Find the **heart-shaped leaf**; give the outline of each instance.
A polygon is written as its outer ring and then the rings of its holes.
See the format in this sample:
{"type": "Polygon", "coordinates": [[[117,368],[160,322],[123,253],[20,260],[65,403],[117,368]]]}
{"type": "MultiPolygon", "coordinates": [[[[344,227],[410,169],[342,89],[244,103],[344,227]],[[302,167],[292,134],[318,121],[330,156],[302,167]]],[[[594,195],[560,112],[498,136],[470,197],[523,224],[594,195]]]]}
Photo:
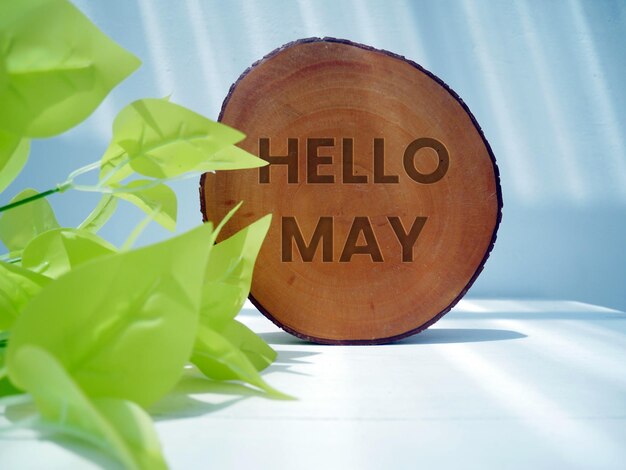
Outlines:
{"type": "Polygon", "coordinates": [[[133,102],[119,113],[114,122],[112,143],[102,160],[101,167],[101,179],[114,170],[114,175],[109,177],[109,182],[118,182],[131,174],[131,169],[143,175],[160,179],[176,177],[188,172],[202,172],[219,169],[253,168],[266,165],[266,161],[232,145],[244,139],[244,134],[225,125],[213,121],[186,108],[162,99],[144,99],[133,102]]]}
{"type": "Polygon", "coordinates": [[[136,57],[123,49],[103,33],[67,0],[20,0],[0,2],[0,74],[5,75],[0,81],[0,127],[19,135],[33,137],[45,137],[61,133],[76,125],[92,113],[111,90],[139,66],[140,62],[136,57]]]}
{"type": "Polygon", "coordinates": [[[51,278],[56,278],[83,263],[98,257],[111,254],[117,251],[115,247],[107,241],[88,231],[68,228],[61,228],[44,232],[32,240],[25,248],[22,254],[22,266],[51,278]]]}
{"type": "Polygon", "coordinates": [[[14,326],[7,354],[7,364],[11,381],[21,389],[25,386],[20,370],[13,362],[17,349],[26,344],[38,346],[54,355],[83,390],[90,396],[128,399],[146,406],[158,399],[176,383],[191,353],[197,328],[203,278],[209,252],[213,244],[212,226],[205,224],[184,234],[151,246],[101,257],[78,266],[45,287],[25,308],[14,326]]]}
{"type": "Polygon", "coordinates": [[[110,398],[90,399],[79,387],[57,359],[45,350],[35,346],[25,345],[15,352],[14,367],[20,368],[20,375],[24,389],[31,394],[44,421],[56,430],[81,439],[96,446],[117,459],[127,469],[145,470],[150,469],[158,470],[167,468],[161,452],[160,445],[149,416],[138,405],[126,400],[110,398]]]}
{"type": "Polygon", "coordinates": [[[250,360],[240,349],[219,333],[204,325],[200,324],[191,360],[203,374],[210,378],[220,380],[240,380],[250,384],[264,391],[271,397],[285,399],[291,399],[291,397],[278,391],[266,383],[250,360]]]}
{"type": "MultiPolygon", "coordinates": [[[[250,290],[251,278],[256,259],[271,222],[271,215],[267,215],[212,248],[206,270],[203,291],[200,325],[191,361],[208,377],[220,380],[240,380],[260,388],[275,397],[287,397],[271,388],[261,377],[257,371],[266,367],[275,359],[276,353],[260,338],[234,318],[241,308],[250,290]]],[[[217,227],[220,229],[225,220],[217,227]]],[[[225,219],[230,218],[234,210],[225,219]]]]}
{"type": "Polygon", "coordinates": [[[215,246],[210,255],[205,274],[201,315],[201,321],[215,330],[220,330],[230,322],[241,309],[249,293],[255,262],[271,222],[271,214],[268,214],[215,246]]]}

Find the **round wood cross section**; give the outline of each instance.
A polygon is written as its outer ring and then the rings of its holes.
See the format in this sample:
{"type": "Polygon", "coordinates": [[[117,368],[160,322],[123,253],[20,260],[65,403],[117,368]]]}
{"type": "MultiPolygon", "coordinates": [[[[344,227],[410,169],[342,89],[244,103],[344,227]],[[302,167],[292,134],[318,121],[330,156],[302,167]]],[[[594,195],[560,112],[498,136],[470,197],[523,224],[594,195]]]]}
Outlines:
{"type": "Polygon", "coordinates": [[[501,215],[502,199],[496,162],[482,131],[463,101],[439,79],[415,63],[394,54],[340,39],[302,39],[272,52],[243,73],[231,89],[223,105],[219,121],[242,131],[248,136],[239,146],[271,163],[262,168],[204,174],[201,183],[201,203],[205,220],[219,221],[240,199],[245,203],[222,233],[222,240],[267,213],[273,213],[271,226],[255,267],[250,299],[265,315],[288,332],[315,342],[339,344],[365,344],[389,342],[418,332],[437,321],[465,294],[483,267],[494,243],[501,215]]]}

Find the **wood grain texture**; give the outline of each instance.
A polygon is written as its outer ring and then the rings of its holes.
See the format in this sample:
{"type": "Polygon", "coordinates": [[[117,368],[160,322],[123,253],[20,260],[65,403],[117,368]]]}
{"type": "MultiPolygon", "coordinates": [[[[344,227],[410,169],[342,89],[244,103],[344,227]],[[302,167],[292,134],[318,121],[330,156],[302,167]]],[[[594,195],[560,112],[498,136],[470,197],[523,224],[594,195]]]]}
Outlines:
{"type": "Polygon", "coordinates": [[[239,146],[258,156],[264,145],[271,156],[285,156],[297,150],[297,173],[292,166],[291,184],[288,164],[269,165],[269,183],[261,183],[260,169],[216,172],[202,175],[200,193],[204,220],[219,221],[239,200],[245,203],[223,233],[225,238],[268,212],[274,213],[271,229],[257,261],[250,298],[259,309],[280,327],[304,339],[331,344],[368,344],[389,342],[423,330],[441,317],[465,294],[480,272],[494,244],[501,216],[502,200],[497,166],[492,152],[478,124],[463,101],[438,78],[404,57],[344,40],[315,38],[297,41],[272,52],[243,73],[231,89],[220,114],[220,121],[243,131],[248,136],[239,146]],[[309,263],[293,239],[283,245],[283,226],[294,218],[305,242],[309,242],[322,218],[332,225],[332,261],[324,260],[323,239],[309,263]],[[414,246],[404,251],[398,233],[408,233],[415,220],[418,233],[414,246]],[[418,138],[442,144],[442,151],[418,145],[407,151],[418,138]],[[291,261],[284,261],[286,245],[291,247],[291,261]],[[306,152],[312,141],[324,144],[306,152]],[[448,166],[443,167],[442,154],[447,152],[448,166]],[[352,231],[352,249],[345,243],[352,231]],[[409,250],[413,261],[406,261],[409,250]],[[374,243],[380,253],[372,252],[374,243]]]}

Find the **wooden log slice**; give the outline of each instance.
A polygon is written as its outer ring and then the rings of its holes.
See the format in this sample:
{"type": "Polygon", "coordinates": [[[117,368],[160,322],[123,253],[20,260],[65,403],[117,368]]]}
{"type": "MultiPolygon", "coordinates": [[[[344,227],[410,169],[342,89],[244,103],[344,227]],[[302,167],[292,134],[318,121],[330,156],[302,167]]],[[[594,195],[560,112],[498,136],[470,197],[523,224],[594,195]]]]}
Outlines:
{"type": "Polygon", "coordinates": [[[203,218],[217,222],[240,200],[246,201],[221,236],[225,238],[267,213],[273,213],[272,225],[256,264],[250,299],[271,320],[290,333],[314,342],[340,344],[367,344],[388,342],[419,332],[441,318],[464,295],[479,274],[493,246],[501,215],[502,200],[496,160],[476,121],[463,101],[436,76],[401,56],[344,40],[315,38],[296,41],[274,51],[245,71],[228,93],[219,120],[247,134],[240,148],[273,161],[266,169],[223,171],[204,175],[200,183],[203,218]]]}

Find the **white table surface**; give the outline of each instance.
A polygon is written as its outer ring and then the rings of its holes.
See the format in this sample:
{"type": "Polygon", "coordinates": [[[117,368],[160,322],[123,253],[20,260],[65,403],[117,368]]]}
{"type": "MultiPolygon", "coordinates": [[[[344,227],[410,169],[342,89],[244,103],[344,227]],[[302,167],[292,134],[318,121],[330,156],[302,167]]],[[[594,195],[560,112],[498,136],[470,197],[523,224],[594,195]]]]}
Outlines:
{"type": "MultiPolygon", "coordinates": [[[[153,414],[166,457],[173,469],[367,469],[372,468],[475,469],[626,469],[626,314],[599,306],[563,301],[473,299],[464,301],[429,330],[390,346],[321,346],[303,342],[277,329],[248,304],[239,318],[259,333],[279,352],[278,360],[263,376],[275,387],[299,398],[293,402],[264,399],[251,391],[242,396],[242,387],[215,384],[215,393],[207,394],[188,382],[184,389],[154,407],[153,414]]],[[[69,469],[114,468],[113,464],[95,453],[64,440],[59,443],[34,439],[25,430],[0,437],[0,469],[69,469]]],[[[0,415],[1,426],[7,421],[0,415]]]]}

